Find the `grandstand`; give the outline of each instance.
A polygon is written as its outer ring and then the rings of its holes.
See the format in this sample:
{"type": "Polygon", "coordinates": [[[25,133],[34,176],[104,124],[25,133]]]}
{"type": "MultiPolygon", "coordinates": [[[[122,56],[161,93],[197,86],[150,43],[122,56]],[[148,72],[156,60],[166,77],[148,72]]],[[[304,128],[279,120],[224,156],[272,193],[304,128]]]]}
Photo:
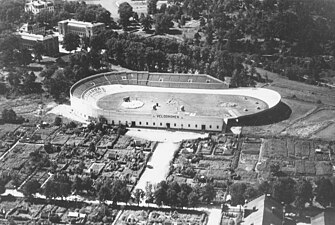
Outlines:
{"type": "Polygon", "coordinates": [[[261,113],[273,107],[279,103],[281,98],[277,92],[271,90],[260,88],[251,88],[229,89],[225,83],[211,76],[202,74],[182,74],[160,73],[136,72],[109,72],[85,78],[73,85],[70,91],[71,97],[71,106],[76,114],[87,119],[95,118],[102,116],[106,118],[109,123],[121,123],[130,126],[197,130],[220,131],[224,131],[229,120],[234,120],[243,117],[261,113]],[[135,104],[137,107],[130,107],[135,104]]]}

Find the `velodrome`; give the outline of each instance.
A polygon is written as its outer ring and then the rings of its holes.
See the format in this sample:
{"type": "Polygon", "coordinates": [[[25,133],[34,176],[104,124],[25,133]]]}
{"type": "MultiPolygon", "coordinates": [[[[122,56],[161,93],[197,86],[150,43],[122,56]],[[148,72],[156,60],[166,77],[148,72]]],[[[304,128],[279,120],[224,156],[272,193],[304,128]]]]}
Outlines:
{"type": "Polygon", "coordinates": [[[154,128],[182,129],[191,130],[224,131],[229,120],[262,113],[276,106],[281,101],[281,96],[275,91],[263,88],[228,88],[225,83],[208,75],[171,74],[140,72],[111,72],[113,73],[99,74],[86,78],[76,83],[71,89],[71,104],[74,112],[87,119],[95,118],[102,116],[106,118],[108,122],[113,124],[120,123],[130,126],[154,128]]]}

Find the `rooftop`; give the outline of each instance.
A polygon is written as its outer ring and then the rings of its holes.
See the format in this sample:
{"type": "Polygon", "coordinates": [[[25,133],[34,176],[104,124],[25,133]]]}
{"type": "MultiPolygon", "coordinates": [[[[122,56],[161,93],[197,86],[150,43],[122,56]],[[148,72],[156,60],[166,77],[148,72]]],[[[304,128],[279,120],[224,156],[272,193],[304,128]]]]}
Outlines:
{"type": "Polygon", "coordinates": [[[282,223],[283,209],[282,205],[269,196],[263,195],[245,204],[244,209],[245,207],[245,217],[243,220],[242,225],[248,225],[252,224],[263,225],[281,225],[282,223]]]}
{"type": "Polygon", "coordinates": [[[334,224],[335,218],[335,209],[333,208],[327,208],[323,211],[325,212],[320,213],[317,215],[311,218],[311,225],[330,225],[334,224]]]}
{"type": "Polygon", "coordinates": [[[104,25],[104,23],[100,23],[100,22],[95,23],[80,21],[75,20],[71,19],[69,19],[67,20],[60,21],[57,23],[66,23],[70,26],[75,26],[79,27],[77,26],[88,27],[92,27],[97,26],[104,25]]]}
{"type": "Polygon", "coordinates": [[[36,41],[43,41],[49,39],[51,39],[56,37],[58,36],[52,35],[45,35],[35,34],[24,32],[18,32],[17,35],[19,35],[22,39],[36,41]]]}

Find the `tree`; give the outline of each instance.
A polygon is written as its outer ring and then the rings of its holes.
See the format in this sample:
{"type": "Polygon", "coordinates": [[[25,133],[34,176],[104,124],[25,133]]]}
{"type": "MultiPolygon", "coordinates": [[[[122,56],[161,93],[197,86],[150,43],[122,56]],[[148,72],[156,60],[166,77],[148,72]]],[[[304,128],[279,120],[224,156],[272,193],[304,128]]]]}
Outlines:
{"type": "Polygon", "coordinates": [[[41,10],[38,14],[37,13],[35,19],[38,23],[47,25],[51,25],[53,16],[53,12],[50,11],[46,9],[41,10]]]}
{"type": "Polygon", "coordinates": [[[54,121],[54,125],[57,126],[63,125],[62,124],[62,118],[60,116],[56,116],[54,121]]]}
{"type": "Polygon", "coordinates": [[[299,180],[295,185],[294,189],[295,191],[295,199],[294,203],[296,207],[300,210],[304,209],[306,203],[311,203],[313,198],[313,190],[312,186],[310,182],[306,180],[299,180]]]}
{"type": "Polygon", "coordinates": [[[47,153],[51,154],[49,153],[53,153],[53,147],[51,143],[49,142],[45,142],[44,145],[44,149],[47,153]]]}
{"type": "Polygon", "coordinates": [[[147,13],[150,14],[156,14],[157,10],[157,1],[159,0],[147,0],[147,13]]]}
{"type": "Polygon", "coordinates": [[[200,196],[198,192],[197,191],[193,191],[189,193],[188,198],[188,205],[193,207],[197,206],[197,205],[199,202],[200,196]]]}
{"type": "Polygon", "coordinates": [[[235,183],[230,186],[229,190],[231,197],[231,204],[234,205],[239,205],[237,204],[243,205],[245,202],[245,194],[247,187],[248,186],[244,183],[235,183]]]}
{"type": "Polygon", "coordinates": [[[25,66],[32,62],[32,56],[30,50],[26,49],[28,48],[24,48],[19,51],[21,52],[17,52],[16,57],[19,64],[19,65],[23,65],[25,66]]]}
{"type": "Polygon", "coordinates": [[[82,184],[82,179],[80,177],[76,176],[72,184],[72,188],[71,186],[72,191],[74,191],[78,193],[80,193],[82,190],[83,189],[82,184]]]}
{"type": "Polygon", "coordinates": [[[177,201],[179,204],[179,206],[184,207],[188,205],[188,194],[190,194],[183,190],[178,193],[177,194],[177,201]]]}
{"type": "Polygon", "coordinates": [[[93,181],[89,176],[85,176],[82,180],[82,190],[88,192],[86,193],[90,193],[94,192],[93,185],[94,182],[93,181]]]}
{"type": "Polygon", "coordinates": [[[80,45],[80,38],[77,34],[69,33],[65,35],[63,41],[63,46],[66,50],[71,52],[72,51],[77,49],[80,45]]]}
{"type": "Polygon", "coordinates": [[[271,184],[267,181],[263,181],[263,182],[259,184],[257,188],[259,190],[257,191],[263,194],[271,194],[272,192],[272,188],[271,184]]]}
{"type": "Polygon", "coordinates": [[[145,192],[146,202],[148,203],[153,202],[154,197],[154,193],[152,191],[152,185],[151,183],[147,183],[145,188],[145,192]]]}
{"type": "Polygon", "coordinates": [[[40,93],[42,91],[41,86],[41,84],[36,82],[36,79],[37,77],[33,71],[29,73],[27,71],[24,75],[23,73],[22,91],[27,94],[34,93],[40,93]]]}
{"type": "Polygon", "coordinates": [[[322,206],[326,207],[333,201],[334,195],[334,191],[333,186],[329,179],[327,178],[322,178],[316,182],[317,187],[316,188],[316,193],[315,200],[321,204],[322,206]]]}
{"type": "Polygon", "coordinates": [[[42,55],[44,54],[45,50],[44,45],[40,42],[38,42],[34,44],[33,47],[34,58],[35,62],[37,59],[40,64],[40,60],[42,60],[42,55]]]}
{"type": "Polygon", "coordinates": [[[2,120],[5,122],[11,123],[15,123],[17,120],[17,116],[14,110],[12,109],[4,109],[2,112],[2,120]]]}
{"type": "Polygon", "coordinates": [[[215,198],[216,194],[216,192],[213,185],[209,183],[206,184],[206,185],[202,187],[201,192],[202,200],[208,204],[215,198]]]}
{"type": "Polygon", "coordinates": [[[91,37],[90,38],[90,42],[89,44],[92,49],[97,50],[97,51],[102,49],[105,48],[105,41],[106,43],[105,35],[103,33],[99,33],[101,34],[94,35],[91,37]]]}
{"type": "Polygon", "coordinates": [[[130,16],[131,18],[133,14],[133,9],[131,5],[127,2],[124,2],[120,4],[119,7],[118,11],[120,19],[119,22],[121,26],[125,29],[128,27],[129,23],[130,16]]]}
{"type": "Polygon", "coordinates": [[[110,189],[107,184],[105,184],[101,186],[99,191],[98,192],[98,198],[100,202],[103,202],[107,200],[110,200],[111,196],[110,189]]]}
{"type": "Polygon", "coordinates": [[[169,15],[161,13],[157,13],[154,18],[155,26],[155,34],[163,34],[168,32],[171,27],[173,27],[172,17],[169,15]]]}
{"type": "Polygon", "coordinates": [[[129,191],[127,188],[126,182],[121,180],[114,180],[111,186],[110,192],[111,196],[111,200],[113,201],[113,204],[117,204],[118,201],[127,203],[129,201],[130,197],[131,196],[129,191]]]}
{"type": "Polygon", "coordinates": [[[5,193],[6,189],[4,184],[1,182],[0,183],[0,194],[1,194],[5,193]]]}
{"type": "Polygon", "coordinates": [[[136,188],[134,193],[135,201],[139,207],[139,204],[141,200],[145,195],[144,191],[141,189],[136,188]]]}
{"type": "Polygon", "coordinates": [[[272,196],[279,202],[284,202],[285,204],[289,204],[293,202],[295,198],[294,188],[295,184],[295,181],[291,178],[280,178],[275,181],[272,186],[272,196]]]}
{"type": "Polygon", "coordinates": [[[55,186],[53,181],[51,180],[47,181],[47,182],[44,187],[44,196],[45,194],[46,198],[51,199],[55,198],[59,195],[57,195],[57,191],[58,191],[56,186],[55,186]]]}
{"type": "Polygon", "coordinates": [[[40,184],[36,179],[32,179],[25,183],[23,190],[22,191],[25,196],[29,198],[31,198],[33,194],[37,193],[39,190],[41,185],[40,184]]]}
{"type": "Polygon", "coordinates": [[[149,31],[152,27],[153,20],[152,19],[150,15],[145,16],[143,13],[142,13],[140,17],[140,23],[142,27],[145,32],[149,31]]]}
{"type": "Polygon", "coordinates": [[[97,22],[101,22],[105,24],[106,25],[110,25],[111,21],[111,13],[107,10],[103,8],[100,7],[97,12],[96,15],[96,20],[97,22]]]}
{"type": "Polygon", "coordinates": [[[166,204],[171,206],[173,207],[178,205],[178,192],[171,187],[169,187],[169,188],[166,192],[166,204]]]}
{"type": "Polygon", "coordinates": [[[154,201],[158,206],[162,205],[162,204],[167,202],[167,192],[168,186],[165,181],[161,181],[157,186],[157,187],[154,193],[154,197],[155,201],[154,201]]]}
{"type": "Polygon", "coordinates": [[[49,78],[43,80],[43,84],[44,86],[51,95],[57,100],[61,99],[62,95],[63,95],[69,91],[71,85],[72,85],[71,77],[72,76],[68,75],[66,68],[64,69],[59,69],[55,71],[53,75],[49,78]]]}
{"type": "Polygon", "coordinates": [[[257,197],[258,197],[259,193],[258,190],[251,186],[247,187],[244,193],[244,198],[249,201],[257,197]]]}
{"type": "Polygon", "coordinates": [[[71,189],[72,183],[68,176],[65,174],[55,174],[52,179],[49,180],[45,185],[44,189],[44,193],[47,198],[54,198],[59,197],[63,198],[69,196],[71,193],[71,189]]]}

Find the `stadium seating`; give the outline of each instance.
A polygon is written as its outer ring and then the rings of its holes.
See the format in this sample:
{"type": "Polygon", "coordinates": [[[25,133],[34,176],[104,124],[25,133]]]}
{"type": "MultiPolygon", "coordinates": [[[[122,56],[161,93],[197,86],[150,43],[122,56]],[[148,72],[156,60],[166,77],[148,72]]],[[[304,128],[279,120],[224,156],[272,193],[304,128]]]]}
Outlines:
{"type": "Polygon", "coordinates": [[[151,86],[154,87],[177,88],[189,88],[212,89],[218,89],[227,88],[226,84],[216,79],[204,74],[182,74],[160,73],[136,72],[109,72],[88,77],[80,81],[73,86],[71,90],[72,94],[77,97],[81,97],[89,90],[99,86],[116,84],[129,85],[151,86]]]}

